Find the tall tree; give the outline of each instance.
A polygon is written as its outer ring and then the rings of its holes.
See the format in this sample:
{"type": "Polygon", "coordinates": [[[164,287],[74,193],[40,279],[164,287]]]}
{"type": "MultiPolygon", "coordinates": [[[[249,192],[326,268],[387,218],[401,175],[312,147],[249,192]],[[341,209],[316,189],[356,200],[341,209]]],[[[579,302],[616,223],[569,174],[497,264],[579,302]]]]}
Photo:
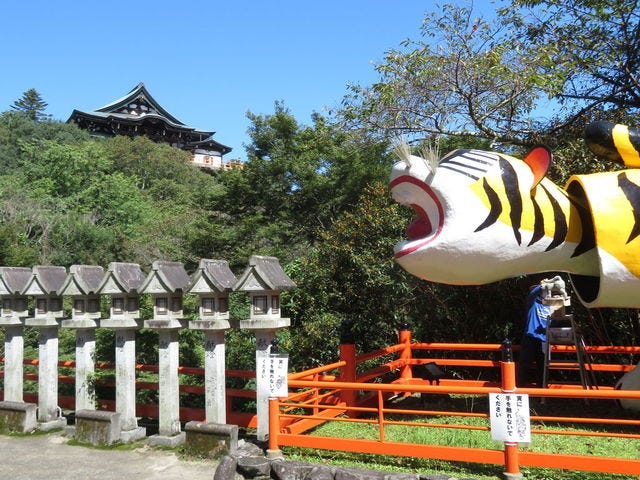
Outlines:
{"type": "Polygon", "coordinates": [[[50,118],[50,115],[45,113],[48,104],[42,98],[39,92],[32,87],[23,93],[22,97],[14,102],[11,107],[12,109],[25,113],[30,120],[39,121],[50,118]]]}

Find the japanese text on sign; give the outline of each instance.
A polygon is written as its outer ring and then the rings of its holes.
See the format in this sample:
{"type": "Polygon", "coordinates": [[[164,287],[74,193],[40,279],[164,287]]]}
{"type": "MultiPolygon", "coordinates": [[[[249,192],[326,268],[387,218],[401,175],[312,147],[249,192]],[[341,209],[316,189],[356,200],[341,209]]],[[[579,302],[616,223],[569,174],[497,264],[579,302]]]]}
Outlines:
{"type": "Polygon", "coordinates": [[[490,415],[491,435],[492,439],[508,442],[531,443],[531,438],[529,404],[528,395],[513,393],[505,394],[489,393],[490,407],[490,415]]]}
{"type": "Polygon", "coordinates": [[[287,381],[288,363],[288,355],[284,354],[271,354],[261,357],[257,357],[257,391],[259,395],[274,397],[284,397],[288,396],[288,385],[287,381]]]}

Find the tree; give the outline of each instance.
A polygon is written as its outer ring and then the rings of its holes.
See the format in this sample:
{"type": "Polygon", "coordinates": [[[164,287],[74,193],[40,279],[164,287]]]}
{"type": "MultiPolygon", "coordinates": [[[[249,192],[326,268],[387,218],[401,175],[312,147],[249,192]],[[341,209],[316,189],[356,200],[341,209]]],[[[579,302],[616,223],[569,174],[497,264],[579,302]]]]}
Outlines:
{"type": "Polygon", "coordinates": [[[563,129],[592,116],[603,118],[611,110],[637,114],[640,108],[640,84],[637,73],[640,68],[640,11],[637,0],[516,0],[511,6],[499,10],[496,17],[488,20],[474,13],[471,7],[446,5],[439,12],[427,14],[421,28],[419,41],[406,40],[399,49],[390,50],[377,68],[381,80],[370,87],[353,86],[345,99],[342,114],[346,125],[385,136],[402,134],[419,139],[443,135],[481,137],[500,144],[527,146],[543,141],[551,143],[563,129]]]}
{"type": "Polygon", "coordinates": [[[523,55],[528,55],[532,52],[548,57],[553,71],[544,71],[538,66],[533,67],[543,75],[555,77],[555,90],[548,90],[563,107],[560,126],[569,124],[585,115],[606,115],[607,111],[616,111],[634,115],[640,112],[640,28],[640,8],[637,0],[515,0],[513,6],[518,7],[501,9],[500,13],[505,22],[509,26],[513,36],[523,40],[523,55]]]}
{"type": "Polygon", "coordinates": [[[376,67],[381,80],[367,88],[352,85],[350,94],[345,99],[342,115],[347,126],[363,128],[385,137],[403,135],[421,138],[443,135],[486,138],[494,142],[523,145],[541,127],[532,114],[537,101],[548,89],[552,78],[543,75],[531,65],[548,65],[549,58],[532,52],[526,57],[520,54],[522,49],[518,39],[509,37],[507,27],[498,19],[488,21],[474,14],[472,8],[446,5],[440,11],[427,14],[420,29],[421,40],[403,42],[402,49],[393,49],[386,53],[383,63],[376,67]]]}
{"type": "Polygon", "coordinates": [[[39,92],[37,92],[33,87],[23,93],[22,97],[14,102],[11,107],[13,109],[24,113],[31,121],[40,121],[51,117],[50,115],[44,113],[48,105],[42,98],[39,92]]]}

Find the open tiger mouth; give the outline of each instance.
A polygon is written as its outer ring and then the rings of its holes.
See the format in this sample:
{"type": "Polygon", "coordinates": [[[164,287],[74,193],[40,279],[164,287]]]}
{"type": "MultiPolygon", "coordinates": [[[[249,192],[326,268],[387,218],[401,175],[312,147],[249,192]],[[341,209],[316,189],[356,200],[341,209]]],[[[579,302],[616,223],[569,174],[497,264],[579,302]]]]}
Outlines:
{"type": "Polygon", "coordinates": [[[407,240],[396,245],[394,257],[398,258],[411,253],[434,241],[438,237],[442,230],[444,222],[444,210],[439,199],[430,186],[415,177],[405,175],[395,178],[390,184],[392,196],[398,203],[412,207],[419,217],[406,228],[407,240]]]}

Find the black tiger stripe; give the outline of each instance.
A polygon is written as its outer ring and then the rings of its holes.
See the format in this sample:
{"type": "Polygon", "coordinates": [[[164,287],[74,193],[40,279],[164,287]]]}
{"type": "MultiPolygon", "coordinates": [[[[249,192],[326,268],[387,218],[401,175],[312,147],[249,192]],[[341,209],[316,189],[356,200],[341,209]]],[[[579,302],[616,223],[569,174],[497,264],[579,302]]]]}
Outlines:
{"type": "Polygon", "coordinates": [[[466,176],[474,180],[475,181],[476,181],[481,177],[472,174],[463,170],[458,169],[448,165],[444,165],[441,163],[438,168],[442,168],[447,169],[466,176]]]}
{"type": "Polygon", "coordinates": [[[528,246],[530,246],[534,244],[543,237],[545,233],[544,228],[544,219],[542,211],[536,200],[532,194],[531,199],[534,211],[534,223],[533,234],[528,246]]]}
{"type": "Polygon", "coordinates": [[[618,175],[618,186],[620,187],[631,206],[634,219],[634,225],[626,242],[627,244],[640,235],[640,186],[630,181],[625,172],[623,172],[618,175]]]}
{"type": "MultiPolygon", "coordinates": [[[[440,166],[447,165],[451,164],[452,165],[469,168],[469,169],[474,170],[481,172],[486,172],[487,168],[485,167],[479,167],[453,160],[447,160],[440,163],[440,166]]],[[[485,163],[486,165],[486,162],[482,162],[480,163],[485,163]]]]}
{"type": "Polygon", "coordinates": [[[506,197],[510,207],[510,219],[514,235],[519,246],[521,243],[521,235],[519,230],[521,225],[521,221],[523,212],[523,205],[520,193],[518,177],[510,162],[500,157],[499,161],[500,169],[502,173],[501,177],[505,190],[506,197]]]}
{"type": "Polygon", "coordinates": [[[594,229],[590,212],[584,205],[574,199],[582,199],[586,202],[584,190],[578,181],[573,181],[567,186],[568,198],[572,205],[576,208],[580,221],[582,234],[579,242],[571,256],[573,258],[581,255],[595,248],[596,245],[594,229]]]}
{"type": "Polygon", "coordinates": [[[492,225],[497,221],[499,217],[502,212],[502,205],[500,201],[499,197],[497,193],[487,182],[486,178],[483,178],[483,187],[489,201],[490,205],[490,210],[488,215],[481,225],[476,228],[474,232],[478,232],[492,225]]]}
{"type": "Polygon", "coordinates": [[[566,217],[558,201],[552,195],[544,185],[540,185],[547,196],[552,206],[554,222],[554,234],[552,242],[547,247],[544,251],[549,251],[555,248],[564,242],[568,233],[568,226],[566,217]]]}

